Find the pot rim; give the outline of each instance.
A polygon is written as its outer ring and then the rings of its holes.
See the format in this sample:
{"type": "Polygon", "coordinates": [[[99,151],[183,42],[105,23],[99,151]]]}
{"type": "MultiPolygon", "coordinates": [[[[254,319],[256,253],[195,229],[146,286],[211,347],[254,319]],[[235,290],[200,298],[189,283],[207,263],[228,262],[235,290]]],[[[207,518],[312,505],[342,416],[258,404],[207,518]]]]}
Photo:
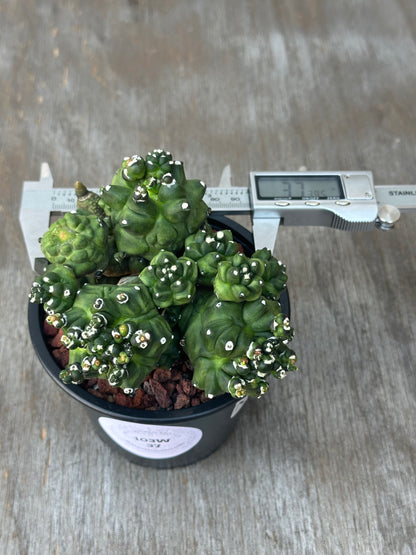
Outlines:
{"type": "MultiPolygon", "coordinates": [[[[124,407],[95,396],[77,384],[66,384],[58,377],[61,369],[53,357],[46,344],[43,332],[44,311],[41,304],[34,304],[29,302],[28,313],[29,330],[32,343],[40,361],[49,375],[61,389],[85,406],[104,415],[131,421],[145,421],[150,424],[167,423],[178,423],[191,420],[202,415],[207,415],[225,407],[246,399],[235,399],[229,393],[225,393],[197,406],[175,410],[171,409],[149,410],[124,407]]],[[[248,247],[253,244],[253,234],[241,225],[224,216],[211,215],[209,219],[210,223],[219,226],[232,229],[233,234],[237,235],[237,240],[242,241],[248,247]]],[[[290,303],[286,288],[280,299],[282,310],[285,314],[290,315],[290,303]]]]}

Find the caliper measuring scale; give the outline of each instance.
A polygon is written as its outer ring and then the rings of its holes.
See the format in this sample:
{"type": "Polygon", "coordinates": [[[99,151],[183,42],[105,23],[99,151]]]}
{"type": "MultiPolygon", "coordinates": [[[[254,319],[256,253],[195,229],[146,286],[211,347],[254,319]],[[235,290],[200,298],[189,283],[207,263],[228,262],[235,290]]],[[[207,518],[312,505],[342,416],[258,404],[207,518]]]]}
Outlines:
{"type": "MultiPolygon", "coordinates": [[[[213,212],[226,215],[239,214],[250,214],[252,218],[254,241],[256,249],[266,247],[273,251],[280,225],[303,226],[324,226],[346,231],[369,231],[375,228],[386,230],[392,229],[400,217],[402,210],[416,210],[416,185],[374,185],[372,171],[278,172],[253,171],[249,173],[249,187],[229,186],[207,187],[204,199],[213,212]]],[[[76,197],[74,189],[54,188],[52,176],[48,163],[42,163],[40,181],[26,181],[23,185],[23,191],[19,217],[32,268],[35,268],[35,260],[43,258],[38,240],[48,228],[51,213],[76,210],[76,197]]]]}

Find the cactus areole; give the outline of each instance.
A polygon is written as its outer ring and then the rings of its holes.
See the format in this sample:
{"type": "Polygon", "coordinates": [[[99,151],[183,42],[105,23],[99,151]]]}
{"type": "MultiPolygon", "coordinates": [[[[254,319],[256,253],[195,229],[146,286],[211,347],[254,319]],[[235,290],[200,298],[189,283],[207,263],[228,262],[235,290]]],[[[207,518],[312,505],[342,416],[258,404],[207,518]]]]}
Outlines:
{"type": "MultiPolygon", "coordinates": [[[[294,331],[290,325],[285,266],[265,248],[254,252],[251,234],[227,218],[212,217],[204,200],[205,184],[200,180],[186,179],[183,162],[175,161],[170,153],[163,150],[155,150],[144,157],[136,155],[125,158],[109,184],[101,187],[99,194],[92,193],[80,182],[76,181],[77,209],[53,223],[41,239],[41,248],[48,262],[42,275],[36,276],[30,295],[31,304],[29,308],[29,322],[33,340],[44,312],[48,323],[62,330],[62,342],[69,350],[69,364],[60,369],[43,347],[35,346],[45,366],[46,356],[52,377],[89,407],[99,402],[103,411],[109,410],[110,402],[92,399],[80,385],[91,379],[107,380],[110,385],[120,388],[127,395],[134,395],[154,368],[168,368],[181,357],[186,358],[193,370],[193,385],[213,401],[200,406],[178,411],[151,411],[154,421],[164,412],[177,423],[182,417],[173,413],[200,413],[208,405],[216,406],[252,397],[260,397],[268,390],[270,377],[281,379],[289,372],[296,370],[296,356],[289,346],[294,331]]],[[[121,413],[130,420],[135,409],[120,408],[121,413]]]]}

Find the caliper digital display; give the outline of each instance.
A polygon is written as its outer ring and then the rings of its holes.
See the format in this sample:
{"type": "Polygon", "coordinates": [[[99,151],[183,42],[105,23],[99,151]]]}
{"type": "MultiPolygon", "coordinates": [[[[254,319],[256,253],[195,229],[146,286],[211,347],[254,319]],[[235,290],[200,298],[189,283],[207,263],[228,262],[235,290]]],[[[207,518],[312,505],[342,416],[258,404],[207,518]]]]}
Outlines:
{"type": "Polygon", "coordinates": [[[375,227],[378,211],[376,196],[371,172],[250,172],[250,193],[255,243],[264,244],[270,248],[275,242],[277,231],[280,225],[313,226],[322,226],[351,231],[367,231],[375,227]]]}
{"type": "Polygon", "coordinates": [[[256,174],[256,182],[258,198],[262,200],[277,200],[281,199],[294,200],[339,200],[345,198],[341,181],[341,178],[337,175],[289,175],[285,176],[277,175],[266,175],[256,174]]]}

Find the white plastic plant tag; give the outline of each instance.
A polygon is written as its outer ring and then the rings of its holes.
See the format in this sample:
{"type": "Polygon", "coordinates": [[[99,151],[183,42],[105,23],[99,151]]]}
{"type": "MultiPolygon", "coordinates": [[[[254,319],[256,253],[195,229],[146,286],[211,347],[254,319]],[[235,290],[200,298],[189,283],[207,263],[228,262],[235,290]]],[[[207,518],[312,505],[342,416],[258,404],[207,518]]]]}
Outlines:
{"type": "Polygon", "coordinates": [[[235,405],[230,418],[234,418],[240,411],[248,400],[248,397],[246,396],[238,401],[235,405]]]}
{"type": "Polygon", "coordinates": [[[108,434],[110,438],[123,448],[136,455],[150,459],[166,459],[178,456],[188,451],[195,446],[199,442],[203,435],[201,429],[190,427],[147,425],[138,423],[123,421],[106,417],[100,417],[99,422],[104,431],[108,434]]]}

